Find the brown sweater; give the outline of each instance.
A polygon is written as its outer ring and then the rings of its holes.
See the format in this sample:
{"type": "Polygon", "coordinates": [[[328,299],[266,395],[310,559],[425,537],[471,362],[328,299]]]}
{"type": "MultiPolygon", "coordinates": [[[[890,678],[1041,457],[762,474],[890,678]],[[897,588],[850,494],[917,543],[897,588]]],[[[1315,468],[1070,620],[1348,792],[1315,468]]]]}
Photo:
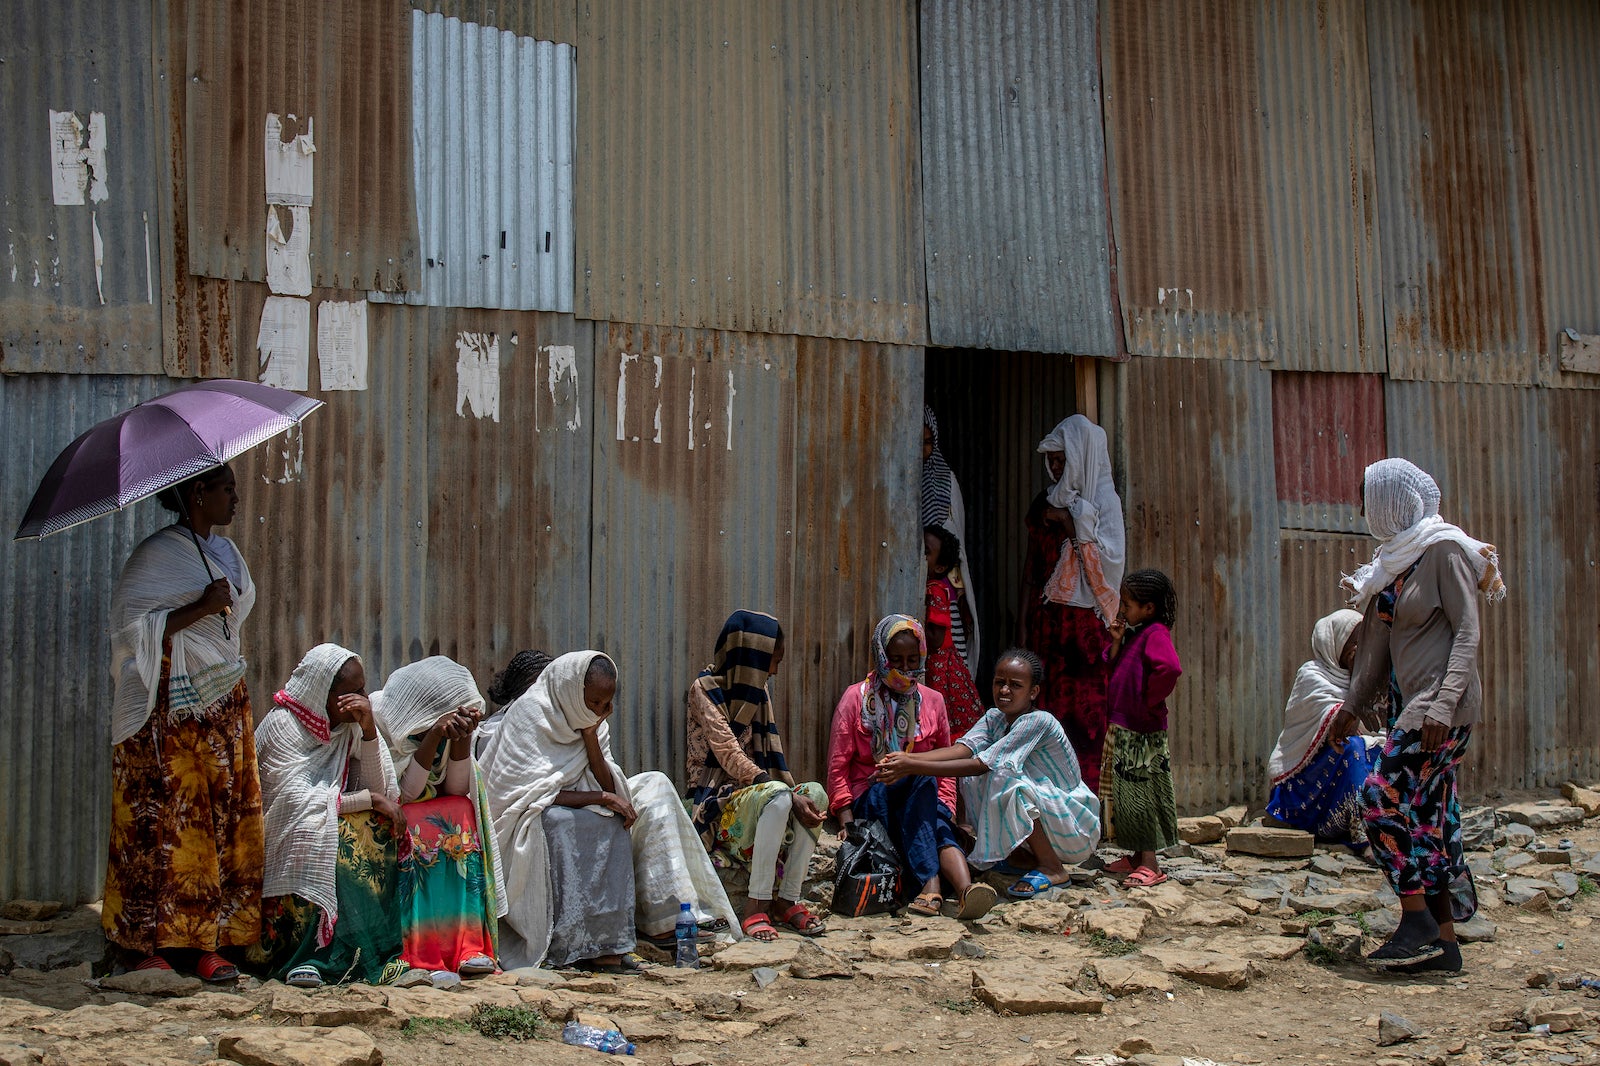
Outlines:
{"type": "Polygon", "coordinates": [[[1423,553],[1397,600],[1392,628],[1379,619],[1377,596],[1369,604],[1364,615],[1346,707],[1373,725],[1378,706],[1387,689],[1391,668],[1402,693],[1403,710],[1395,724],[1397,730],[1420,730],[1426,718],[1457,729],[1480,721],[1483,698],[1478,666],[1480,632],[1476,575],[1463,547],[1449,542],[1432,545],[1423,553]]]}

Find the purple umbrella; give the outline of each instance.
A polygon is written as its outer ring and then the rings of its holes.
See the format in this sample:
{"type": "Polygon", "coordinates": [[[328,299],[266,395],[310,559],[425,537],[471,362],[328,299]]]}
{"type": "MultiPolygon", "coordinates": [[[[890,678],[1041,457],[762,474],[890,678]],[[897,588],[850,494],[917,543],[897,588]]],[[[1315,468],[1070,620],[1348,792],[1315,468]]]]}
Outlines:
{"type": "Polygon", "coordinates": [[[293,426],[323,403],[319,400],[258,383],[221,379],[187,385],[136,406],[92,427],[63,450],[46,473],[13,539],[42,538],[135,503],[231,459],[293,426]]]}

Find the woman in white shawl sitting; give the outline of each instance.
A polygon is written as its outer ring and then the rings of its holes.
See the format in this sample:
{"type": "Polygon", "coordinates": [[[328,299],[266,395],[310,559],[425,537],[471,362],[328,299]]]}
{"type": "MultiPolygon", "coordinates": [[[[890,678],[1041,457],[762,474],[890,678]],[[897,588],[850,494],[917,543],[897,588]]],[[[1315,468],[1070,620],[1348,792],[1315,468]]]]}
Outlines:
{"type": "Polygon", "coordinates": [[[496,967],[497,919],[506,912],[487,800],[472,752],[474,733],[486,706],[469,670],[446,657],[434,656],[394,671],[382,690],[372,695],[373,713],[395,764],[412,856],[402,873],[401,902],[404,959],[410,967],[434,971],[454,971],[465,976],[492,973],[496,967]]]}
{"type": "Polygon", "coordinates": [[[1268,765],[1272,788],[1266,813],[1288,827],[1314,833],[1320,840],[1362,850],[1367,845],[1361,789],[1369,773],[1383,737],[1354,735],[1331,742],[1332,723],[1345,701],[1362,615],[1346,608],[1317,621],[1310,639],[1314,657],[1300,666],[1285,708],[1285,722],[1268,765]]]}
{"type": "Polygon", "coordinates": [[[322,643],[306,654],[255,731],[267,830],[262,939],[257,960],[289,984],[301,987],[354,980],[388,984],[406,970],[401,954],[401,923],[397,899],[399,854],[407,842],[393,762],[376,726],[360,658],[346,648],[322,643]]]}

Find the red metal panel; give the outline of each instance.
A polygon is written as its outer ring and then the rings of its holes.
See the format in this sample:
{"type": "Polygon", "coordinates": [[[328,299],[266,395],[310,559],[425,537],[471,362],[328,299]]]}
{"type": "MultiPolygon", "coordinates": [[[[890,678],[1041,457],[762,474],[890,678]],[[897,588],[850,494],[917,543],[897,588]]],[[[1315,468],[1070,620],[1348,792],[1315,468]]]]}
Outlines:
{"type": "Polygon", "coordinates": [[[1281,525],[1286,528],[1360,532],[1360,473],[1368,464],[1387,455],[1383,377],[1375,375],[1276,372],[1272,380],[1274,458],[1281,525]]]}

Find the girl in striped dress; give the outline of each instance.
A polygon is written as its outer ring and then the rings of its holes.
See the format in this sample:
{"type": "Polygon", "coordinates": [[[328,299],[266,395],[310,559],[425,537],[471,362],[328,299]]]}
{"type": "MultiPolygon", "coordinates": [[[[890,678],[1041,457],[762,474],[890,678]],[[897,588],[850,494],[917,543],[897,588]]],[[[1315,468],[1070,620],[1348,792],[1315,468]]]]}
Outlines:
{"type": "Polygon", "coordinates": [[[1066,864],[1080,862],[1092,855],[1100,837],[1099,801],[1084,783],[1073,750],[1060,723],[1048,713],[1037,713],[1034,704],[1043,682],[1043,664],[1034,653],[1014,647],[996,662],[993,685],[994,706],[958,743],[928,753],[892,753],[878,762],[878,779],[888,782],[912,774],[960,778],[965,809],[973,821],[976,841],[969,858],[976,867],[987,868],[1012,857],[1038,868],[1025,872],[1007,893],[1014,898],[1029,898],[1069,882],[1066,864]]]}

